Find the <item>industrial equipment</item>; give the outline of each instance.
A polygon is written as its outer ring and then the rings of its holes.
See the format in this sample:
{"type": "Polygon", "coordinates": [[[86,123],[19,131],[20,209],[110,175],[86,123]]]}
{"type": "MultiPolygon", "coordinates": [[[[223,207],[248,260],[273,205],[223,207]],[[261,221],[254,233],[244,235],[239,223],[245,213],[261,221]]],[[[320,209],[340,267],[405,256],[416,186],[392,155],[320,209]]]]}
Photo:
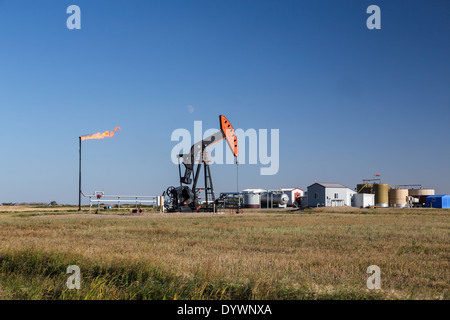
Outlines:
{"type": "Polygon", "coordinates": [[[284,192],[289,198],[287,205],[289,207],[298,207],[300,204],[301,199],[300,198],[304,195],[304,191],[302,189],[298,188],[280,188],[280,190],[284,192]]]}
{"type": "Polygon", "coordinates": [[[410,188],[408,193],[409,197],[413,197],[413,206],[420,207],[425,207],[426,205],[426,200],[428,196],[435,195],[435,190],[433,189],[421,189],[423,188],[418,189],[414,189],[410,188]]]}
{"type": "Polygon", "coordinates": [[[224,192],[220,194],[219,198],[215,200],[215,204],[216,208],[223,209],[239,209],[243,207],[244,199],[243,201],[244,196],[242,193],[238,192],[224,192]]]}
{"type": "Polygon", "coordinates": [[[264,207],[270,208],[268,207],[273,208],[274,206],[279,207],[286,207],[287,204],[289,200],[289,196],[284,193],[285,192],[279,191],[269,191],[271,192],[261,194],[261,208],[266,208],[264,207]]]}
{"type": "Polygon", "coordinates": [[[361,193],[374,194],[375,196],[375,206],[380,207],[388,207],[389,201],[388,194],[389,188],[389,184],[383,184],[380,179],[364,179],[362,184],[357,184],[357,194],[361,193]]]}
{"type": "Polygon", "coordinates": [[[215,201],[213,185],[210,171],[208,155],[206,151],[206,148],[220,141],[225,139],[233,153],[234,157],[238,158],[238,141],[233,127],[225,116],[219,115],[220,126],[220,130],[216,133],[194,144],[191,148],[189,154],[179,154],[178,160],[180,184],[178,187],[170,186],[163,194],[168,200],[166,206],[167,211],[171,212],[188,211],[198,211],[215,212],[215,201]],[[201,170],[202,164],[204,168],[204,177],[205,185],[203,189],[198,188],[198,180],[201,170]],[[203,191],[205,195],[205,200],[202,204],[200,194],[203,191]],[[181,172],[181,160],[185,168],[184,176],[181,172]],[[194,167],[197,162],[197,168],[194,167]]]}

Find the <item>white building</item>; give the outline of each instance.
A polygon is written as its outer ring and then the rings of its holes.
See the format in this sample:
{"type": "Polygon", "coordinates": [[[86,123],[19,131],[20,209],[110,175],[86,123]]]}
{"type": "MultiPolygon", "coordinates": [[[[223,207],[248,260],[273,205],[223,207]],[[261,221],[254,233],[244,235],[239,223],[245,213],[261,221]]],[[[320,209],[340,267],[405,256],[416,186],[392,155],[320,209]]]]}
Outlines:
{"type": "MultiPolygon", "coordinates": [[[[281,188],[280,190],[287,195],[288,195],[289,199],[287,206],[293,206],[293,203],[299,198],[304,196],[304,192],[302,189],[298,188],[281,188]]],[[[300,203],[300,200],[299,201],[300,203]]]]}
{"type": "Polygon", "coordinates": [[[321,206],[352,206],[352,196],[357,193],[353,190],[347,187],[337,183],[315,183],[308,187],[308,206],[312,207],[321,206]]]}
{"type": "Polygon", "coordinates": [[[352,207],[365,208],[376,205],[375,204],[375,196],[374,194],[358,193],[360,194],[356,193],[358,194],[354,194],[352,198],[352,207]]]}

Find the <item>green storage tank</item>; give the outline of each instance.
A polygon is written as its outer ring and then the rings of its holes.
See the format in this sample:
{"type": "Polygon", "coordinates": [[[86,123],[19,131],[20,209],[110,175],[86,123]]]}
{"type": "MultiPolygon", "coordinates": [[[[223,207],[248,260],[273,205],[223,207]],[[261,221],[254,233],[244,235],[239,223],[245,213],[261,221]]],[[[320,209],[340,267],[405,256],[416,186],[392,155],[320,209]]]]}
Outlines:
{"type": "Polygon", "coordinates": [[[374,183],[373,188],[375,195],[375,205],[381,207],[388,207],[389,205],[389,185],[380,183],[381,184],[375,184],[374,183]]]}

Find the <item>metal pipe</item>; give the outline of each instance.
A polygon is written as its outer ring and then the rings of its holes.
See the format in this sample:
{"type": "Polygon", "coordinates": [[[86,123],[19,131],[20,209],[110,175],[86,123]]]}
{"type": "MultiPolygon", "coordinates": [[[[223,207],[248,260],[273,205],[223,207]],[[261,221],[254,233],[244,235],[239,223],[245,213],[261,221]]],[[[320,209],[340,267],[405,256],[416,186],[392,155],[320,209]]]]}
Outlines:
{"type": "Polygon", "coordinates": [[[100,203],[118,203],[119,210],[121,203],[135,204],[137,209],[138,204],[141,205],[144,203],[147,203],[151,205],[157,205],[158,200],[158,196],[140,196],[106,195],[103,194],[101,198],[97,198],[97,192],[91,195],[85,195],[81,190],[80,194],[85,197],[89,198],[89,206],[90,206],[89,210],[91,213],[92,205],[96,203],[97,205],[97,211],[101,210],[100,209],[100,203]]]}
{"type": "Polygon", "coordinates": [[[131,200],[128,201],[124,200],[107,200],[101,199],[99,200],[95,199],[90,201],[94,203],[96,202],[103,203],[109,202],[114,203],[127,203],[131,204],[142,203],[155,203],[156,205],[157,201],[155,200],[139,200],[135,201],[131,200]]]}
{"type": "Polygon", "coordinates": [[[208,185],[207,178],[208,180],[207,171],[207,163],[205,162],[203,162],[204,168],[204,174],[205,196],[206,210],[210,209],[209,208],[208,197],[208,185]]]}
{"type": "Polygon", "coordinates": [[[81,137],[79,137],[79,206],[78,211],[81,211],[81,197],[82,193],[81,188],[81,137]]]}
{"type": "Polygon", "coordinates": [[[179,171],[180,185],[180,190],[182,187],[182,180],[181,169],[180,156],[178,156],[178,167],[179,171]]]}
{"type": "MultiPolygon", "coordinates": [[[[140,196],[132,195],[134,196],[120,195],[102,195],[102,199],[105,198],[129,198],[133,199],[140,198],[147,198],[151,199],[153,198],[157,198],[157,196],[140,196]]],[[[81,194],[85,197],[96,197],[96,194],[89,195],[85,195],[82,191],[81,194]]]]}
{"type": "Polygon", "coordinates": [[[402,188],[407,187],[420,187],[420,189],[423,189],[422,185],[418,184],[407,184],[405,185],[390,185],[390,187],[399,187],[397,188],[404,187],[402,188]]]}
{"type": "MultiPolygon", "coordinates": [[[[236,191],[239,195],[239,164],[238,157],[236,157],[236,184],[237,188],[236,191]]],[[[240,196],[239,198],[238,196],[238,200],[237,213],[239,213],[241,206],[240,196]]]]}

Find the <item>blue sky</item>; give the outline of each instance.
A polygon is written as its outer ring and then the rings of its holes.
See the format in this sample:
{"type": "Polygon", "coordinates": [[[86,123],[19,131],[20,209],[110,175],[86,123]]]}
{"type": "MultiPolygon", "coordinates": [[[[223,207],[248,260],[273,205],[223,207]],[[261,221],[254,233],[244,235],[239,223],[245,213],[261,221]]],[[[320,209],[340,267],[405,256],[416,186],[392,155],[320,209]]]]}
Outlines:
{"type": "MultiPolygon", "coordinates": [[[[237,129],[280,129],[280,168],[277,175],[260,176],[261,165],[240,165],[239,170],[239,188],[306,187],[315,182],[339,182],[352,188],[363,179],[379,174],[384,182],[391,184],[417,184],[436,189],[437,193],[450,193],[449,109],[450,105],[450,39],[450,1],[351,0],[333,1],[200,0],[116,1],[24,1],[0,0],[0,107],[1,113],[0,202],[56,201],[77,204],[78,180],[78,136],[123,127],[114,138],[83,142],[83,190],[87,193],[102,189],[109,194],[159,195],[169,186],[178,184],[178,170],[169,159],[176,142],[171,141],[171,133],[178,128],[193,130],[194,120],[202,120],[204,128],[218,128],[218,114],[225,114],[237,129]],[[73,3],[81,8],[82,30],[68,30],[66,8],[73,3]],[[366,8],[373,3],[381,8],[381,30],[368,30],[366,8]]],[[[234,191],[236,187],[236,167],[232,165],[217,165],[211,168],[216,191],[234,191]]]]}

